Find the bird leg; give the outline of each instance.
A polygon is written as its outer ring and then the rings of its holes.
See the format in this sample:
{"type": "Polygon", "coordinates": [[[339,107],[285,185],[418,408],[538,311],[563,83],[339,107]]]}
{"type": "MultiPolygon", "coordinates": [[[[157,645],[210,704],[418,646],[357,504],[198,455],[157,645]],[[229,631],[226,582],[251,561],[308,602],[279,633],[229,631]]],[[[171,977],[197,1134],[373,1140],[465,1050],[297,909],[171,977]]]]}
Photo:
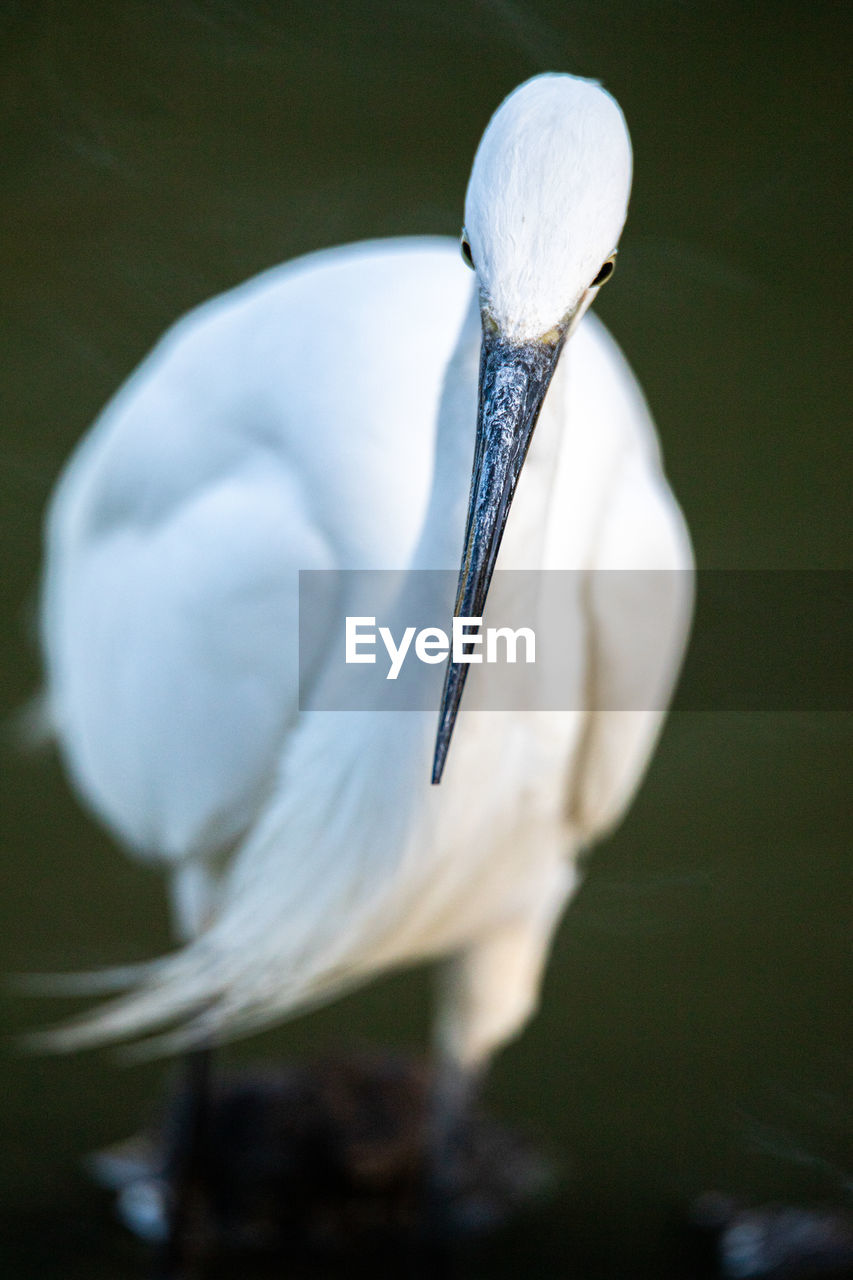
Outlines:
{"type": "Polygon", "coordinates": [[[157,1280],[182,1280],[190,1274],[192,1245],[198,1239],[205,1209],[205,1174],[207,1165],[211,1093],[212,1048],[205,1046],[189,1051],[184,1064],[184,1078],[167,1126],[164,1167],[164,1179],[167,1189],[167,1230],[158,1265],[157,1280]]]}
{"type": "Polygon", "coordinates": [[[553,928],[572,881],[560,865],[552,881],[547,881],[540,909],[516,914],[470,947],[445,961],[439,972],[440,986],[436,1023],[436,1040],[440,1065],[435,1080],[428,1139],[427,1172],[427,1214],[437,1231],[453,1230],[453,1200],[458,1191],[468,1124],[492,1054],[519,1030],[535,1007],[542,971],[553,928]]]}
{"type": "Polygon", "coordinates": [[[462,1196],[465,1159],[472,1109],[476,1101],[483,1073],[461,1067],[447,1055],[439,1053],[435,1072],[429,1088],[425,1113],[424,1158],[418,1227],[412,1238],[412,1256],[408,1276],[415,1280],[437,1280],[448,1280],[456,1274],[455,1243],[460,1233],[460,1203],[462,1196]]]}
{"type": "Polygon", "coordinates": [[[458,1191],[465,1148],[472,1116],[485,1075],[485,1069],[463,1067],[449,1059],[443,1057],[439,1062],[431,1088],[427,1118],[426,1151],[426,1177],[429,1202],[438,1207],[442,1202],[449,1210],[458,1191]]]}

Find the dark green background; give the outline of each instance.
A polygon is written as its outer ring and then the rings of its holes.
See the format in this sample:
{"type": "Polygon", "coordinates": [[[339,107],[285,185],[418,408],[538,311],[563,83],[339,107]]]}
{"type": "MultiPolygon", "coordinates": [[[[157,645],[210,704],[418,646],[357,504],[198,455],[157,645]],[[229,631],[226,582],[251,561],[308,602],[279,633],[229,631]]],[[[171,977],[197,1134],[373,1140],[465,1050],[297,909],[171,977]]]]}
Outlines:
{"type": "MultiPolygon", "coordinates": [[[[477,0],[355,3],[290,2],[0,3],[2,178],[0,185],[0,493],[2,497],[2,713],[13,712],[38,684],[32,625],[43,505],[65,456],[102,404],[176,314],[259,269],[310,249],[363,237],[458,230],[468,169],[483,126],[506,91],[537,70],[567,70],[600,78],[621,102],[633,134],[636,179],[617,277],[599,306],[631,359],[656,415],[672,480],[690,521],[700,565],[724,570],[849,567],[849,279],[847,160],[849,35],[842,5],[477,0]]],[[[467,1265],[466,1274],[605,1277],[660,1276],[670,1216],[699,1192],[716,1186],[754,1200],[850,1202],[849,999],[848,714],[744,711],[675,714],[630,819],[596,855],[557,941],[539,1018],[496,1064],[489,1094],[495,1110],[537,1134],[562,1166],[563,1180],[551,1204],[467,1265]]],[[[6,1050],[0,1059],[0,1218],[9,1275],[43,1278],[143,1276],[142,1256],[110,1226],[78,1166],[79,1155],[132,1130],[158,1092],[163,1067],[119,1067],[109,1055],[25,1060],[6,1050]]],[[[72,799],[53,758],[21,759],[8,747],[2,754],[2,971],[74,968],[146,957],[168,945],[162,883],[118,855],[72,799]]],[[[429,983],[424,975],[398,975],[326,1011],[239,1048],[235,1058],[295,1052],[352,1036],[419,1044],[427,1026],[429,983]]],[[[3,1022],[13,1030],[42,1023],[53,1008],[9,996],[3,1022]]]]}

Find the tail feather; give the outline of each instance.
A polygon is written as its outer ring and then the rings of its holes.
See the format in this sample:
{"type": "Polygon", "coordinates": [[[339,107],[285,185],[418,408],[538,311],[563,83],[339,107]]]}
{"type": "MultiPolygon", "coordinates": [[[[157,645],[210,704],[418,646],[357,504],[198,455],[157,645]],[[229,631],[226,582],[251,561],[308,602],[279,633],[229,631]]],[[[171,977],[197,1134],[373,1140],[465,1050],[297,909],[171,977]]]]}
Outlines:
{"type": "Polygon", "coordinates": [[[115,966],[97,970],[66,973],[29,973],[12,975],[7,979],[8,985],[18,993],[46,998],[87,997],[103,996],[122,991],[126,991],[141,984],[151,966],[149,961],[138,964],[115,966]]]}
{"type": "Polygon", "coordinates": [[[219,1040],[232,1039],[257,1031],[277,1019],[323,1005],[359,982],[354,972],[323,967],[293,983],[276,982],[274,994],[251,965],[237,969],[222,956],[212,957],[200,940],[184,950],[146,964],[92,974],[56,975],[66,983],[65,993],[103,994],[132,985],[134,989],[81,1015],[24,1037],[24,1047],[38,1052],[65,1053],[127,1040],[119,1052],[127,1061],[138,1062],[181,1052],[219,1040]]]}
{"type": "MultiPolygon", "coordinates": [[[[28,1034],[24,1039],[25,1047],[42,1052],[59,1053],[100,1046],[110,1042],[141,1037],[181,1019],[188,1020],[198,1015],[211,998],[210,979],[196,968],[186,964],[187,952],[143,965],[133,979],[133,989],[116,999],[108,1001],[94,1010],[41,1031],[28,1034]]],[[[102,975],[81,975],[84,994],[87,978],[97,979],[102,975]]],[[[104,994],[111,989],[105,982],[99,993],[104,994]]],[[[117,982],[113,990],[126,986],[125,982],[117,982]]],[[[69,989],[74,986],[72,974],[68,982],[69,989]]]]}
{"type": "Polygon", "coordinates": [[[230,862],[217,914],[205,930],[179,950],[135,969],[130,967],[43,984],[63,993],[119,995],[84,1015],[28,1037],[28,1046],[56,1054],[121,1041],[137,1041],[130,1051],[133,1058],[158,1056],[217,1039],[231,1039],[332,999],[387,964],[397,954],[387,943],[397,917],[398,872],[405,843],[398,831],[402,821],[372,823],[382,806],[358,794],[357,819],[366,807],[367,817],[360,825],[351,821],[352,805],[298,807],[295,786],[279,797],[230,862]],[[362,837],[352,848],[353,825],[362,837]]]}

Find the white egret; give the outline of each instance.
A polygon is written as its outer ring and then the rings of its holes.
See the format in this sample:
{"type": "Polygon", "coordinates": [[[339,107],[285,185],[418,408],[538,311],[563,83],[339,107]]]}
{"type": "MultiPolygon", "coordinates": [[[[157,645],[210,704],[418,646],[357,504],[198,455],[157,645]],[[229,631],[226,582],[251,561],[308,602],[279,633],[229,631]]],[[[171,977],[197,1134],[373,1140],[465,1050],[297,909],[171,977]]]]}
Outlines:
{"type": "MultiPolygon", "coordinates": [[[[647,764],[662,718],[660,701],[607,710],[633,637],[589,581],[598,569],[689,570],[692,557],[683,521],[663,474],[653,427],[640,391],[621,353],[598,321],[582,317],[611,270],[630,195],[631,150],[621,109],[596,82],[546,74],[520,86],[493,115],[477,152],[467,193],[462,247],[442,237],[380,241],[326,250],[278,267],[195,310],[171,329],[106,408],[62,477],[49,512],[42,630],[53,726],[74,786],[130,853],[165,867],[182,944],[173,954],[104,979],[130,988],[55,1038],[63,1048],[157,1033],[156,1045],[171,1049],[243,1033],[329,998],[395,965],[438,957],[447,965],[436,1020],[440,1057],[472,1072],[523,1025],[534,1007],[553,929],[577,881],[577,855],[622,815],[647,764]],[[573,712],[461,712],[447,753],[462,686],[459,666],[448,670],[435,764],[442,785],[431,785],[435,715],[299,711],[297,688],[297,571],[309,568],[453,568],[464,545],[458,612],[481,614],[506,521],[499,567],[578,569],[577,619],[585,640],[573,712]]],[[[662,635],[655,678],[670,685],[680,661],[690,614],[690,574],[649,575],[662,635]]],[[[315,654],[316,681],[331,656],[315,654]]]]}

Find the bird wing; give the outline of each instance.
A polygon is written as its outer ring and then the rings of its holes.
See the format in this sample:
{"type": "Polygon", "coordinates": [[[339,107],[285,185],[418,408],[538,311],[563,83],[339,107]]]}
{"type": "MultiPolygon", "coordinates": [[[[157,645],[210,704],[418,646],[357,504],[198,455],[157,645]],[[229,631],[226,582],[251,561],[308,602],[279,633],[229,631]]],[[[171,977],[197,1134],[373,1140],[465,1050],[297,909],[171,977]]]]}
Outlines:
{"type": "Polygon", "coordinates": [[[103,819],[134,851],[176,863],[215,856],[239,840],[264,806],[298,701],[298,570],[358,567],[398,568],[408,563],[427,501],[437,406],[444,372],[470,292],[470,281],[452,243],[403,239],[321,253],[273,270],[192,312],[172,329],[122,388],[79,448],[58,489],[49,517],[42,628],[52,717],[73,781],[103,819]],[[422,339],[411,340],[413,298],[422,339]]]}
{"type": "MultiPolygon", "coordinates": [[[[80,790],[122,840],[140,854],[176,861],[219,852],[241,836],[269,789],[281,742],[297,707],[298,569],[332,567],[333,556],[287,459],[247,446],[218,472],[195,474],[185,466],[182,490],[156,511],[146,510],[146,499],[158,476],[157,438],[175,429],[173,414],[151,414],[147,421],[147,448],[138,452],[132,487],[115,464],[117,437],[135,434],[126,418],[113,423],[64,483],[50,520],[51,556],[45,603],[45,635],[53,715],[68,765],[80,790]]],[[[153,410],[144,400],[132,412],[153,410]]]]}

